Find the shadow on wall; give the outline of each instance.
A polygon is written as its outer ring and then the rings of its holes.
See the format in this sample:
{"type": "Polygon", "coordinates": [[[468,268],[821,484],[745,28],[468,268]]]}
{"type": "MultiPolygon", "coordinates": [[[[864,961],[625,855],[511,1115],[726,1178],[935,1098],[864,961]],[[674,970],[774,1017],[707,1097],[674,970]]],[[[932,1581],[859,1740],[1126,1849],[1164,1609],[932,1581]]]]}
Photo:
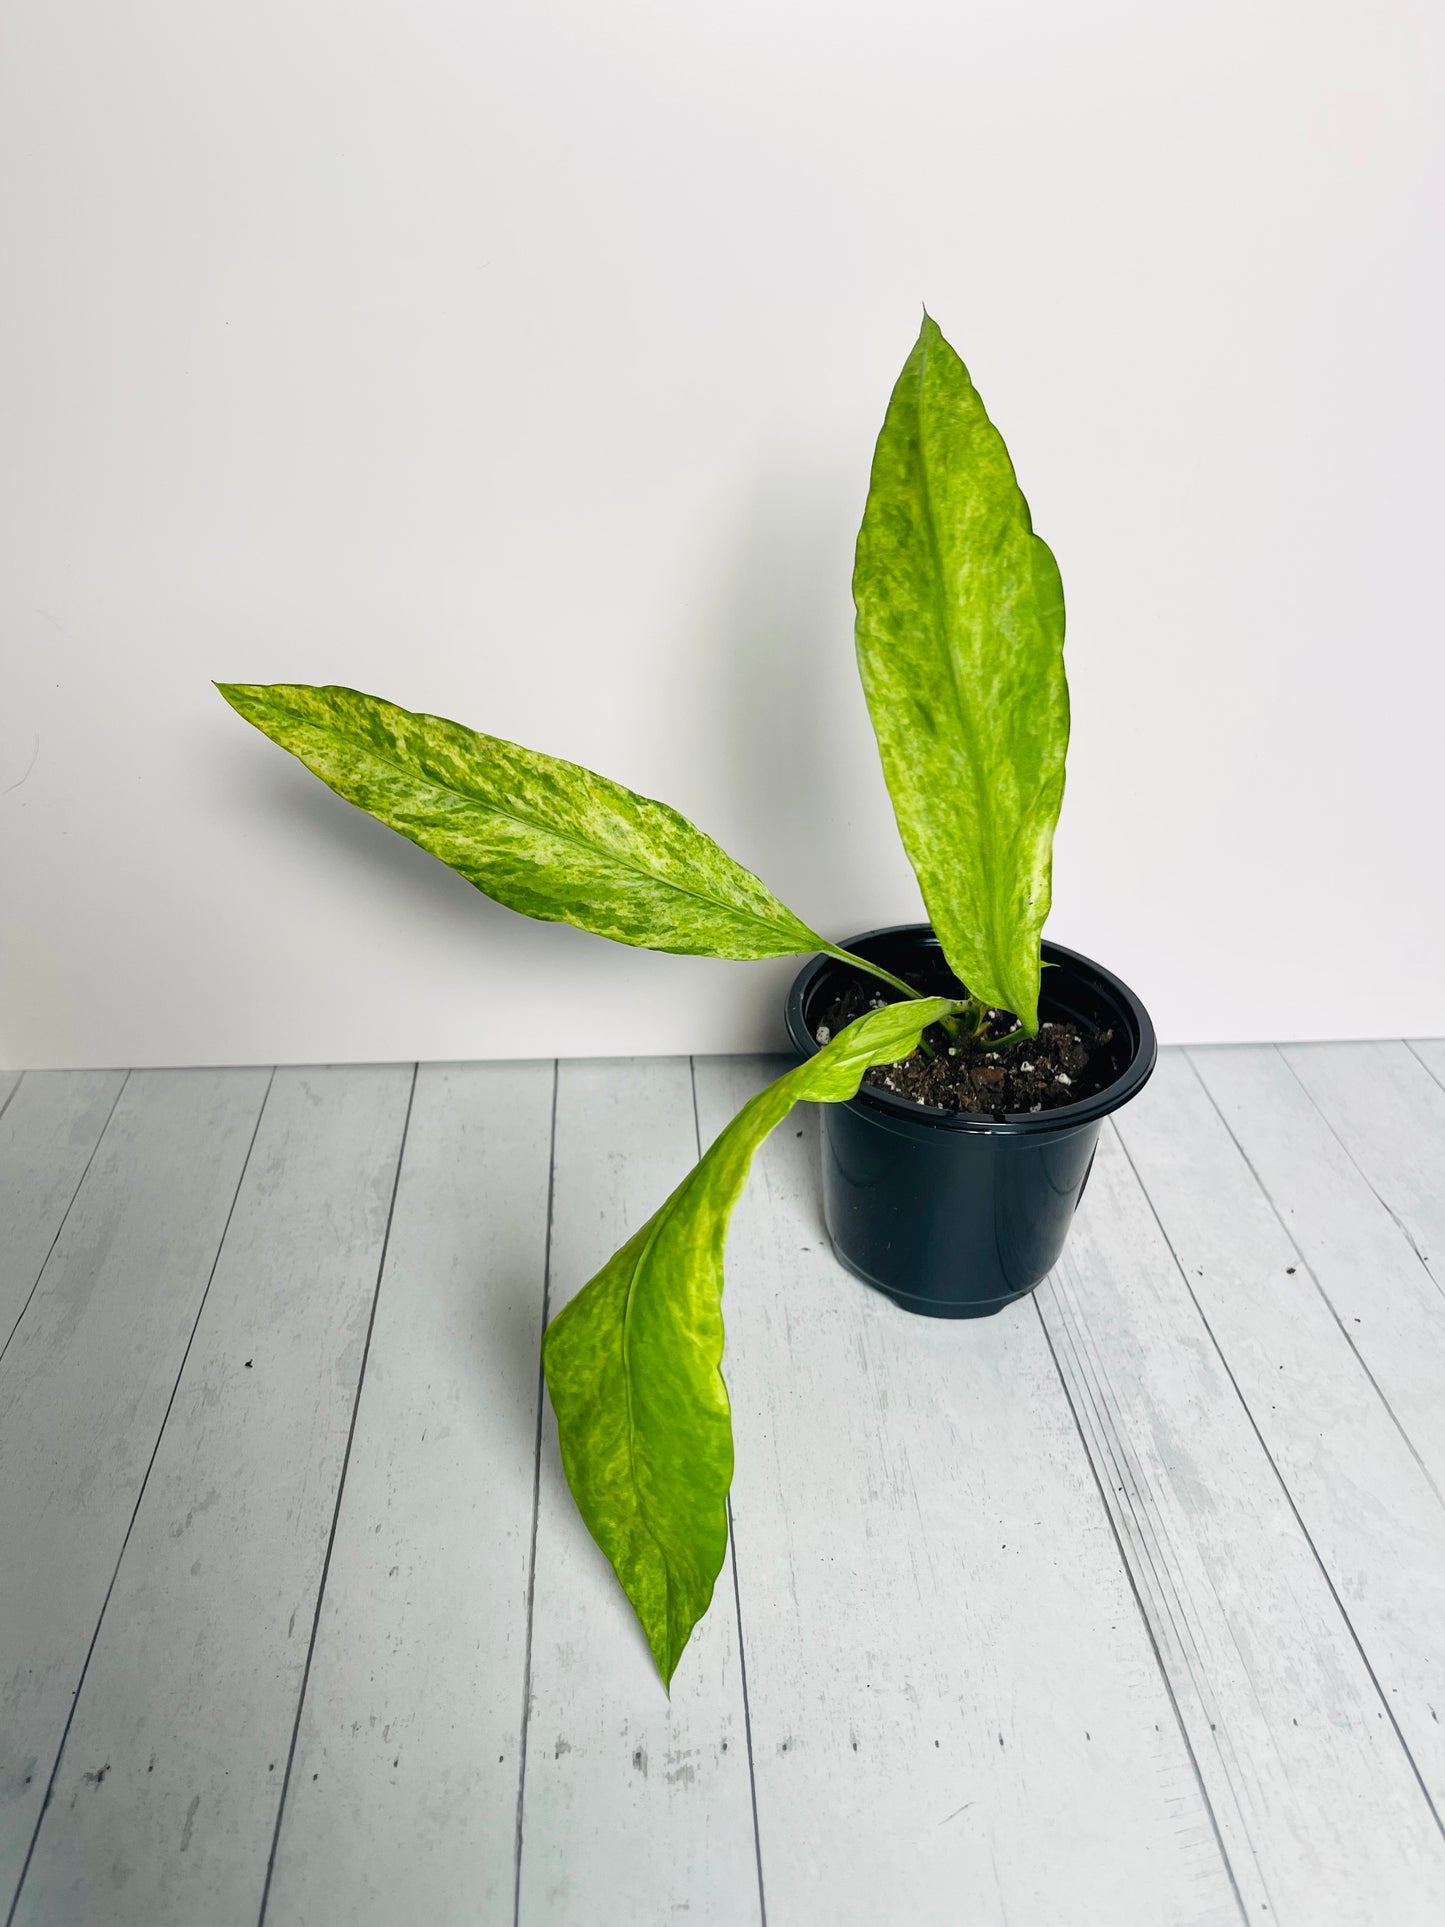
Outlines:
{"type": "MultiPolygon", "coordinates": [[[[699,788],[717,803],[696,808],[700,824],[810,922],[829,928],[838,905],[855,905],[864,923],[882,921],[891,877],[878,871],[875,828],[892,838],[891,818],[853,656],[850,580],[859,491],[818,460],[776,454],[763,462],[739,491],[730,553],[710,588],[676,625],[687,646],[653,692],[661,710],[671,712],[703,767],[699,788]],[[864,859],[858,855],[858,824],[869,816],[864,859]]],[[[404,839],[337,797],[295,761],[235,730],[210,763],[226,816],[268,843],[291,845],[333,886],[385,907],[386,918],[412,930],[418,948],[439,941],[456,954],[484,962],[492,985],[543,973],[559,984],[581,970],[604,1005],[612,972],[675,967],[675,961],[615,946],[563,924],[540,925],[498,905],[404,839]]],[[[726,993],[739,1025],[763,1048],[782,1048],[781,999],[796,964],[739,965],[726,993]]],[[[599,758],[608,773],[626,782],[630,774],[599,758]]]]}
{"type": "MultiPolygon", "coordinates": [[[[266,744],[245,741],[215,745],[206,776],[224,816],[264,846],[298,853],[284,889],[309,891],[315,878],[327,895],[365,904],[365,915],[401,932],[401,979],[419,994],[432,979],[426,960],[433,953],[449,959],[441,968],[469,978],[474,962],[478,996],[504,996],[512,985],[567,999],[575,1014],[580,986],[603,1040],[603,1054],[616,1049],[609,1014],[624,1012],[636,1031],[637,1013],[653,995],[663,1000],[665,1042],[632,1042],[631,1049],[717,1048],[787,1050],[782,1004],[796,965],[791,958],[758,963],[722,963],[632,949],[568,925],[531,920],[493,901],[418,847],[336,796],[298,763],[266,744]],[[678,1032],[691,997],[725,999],[726,1021],[713,1043],[684,1043],[678,1032]]],[[[592,1054],[574,1022],[565,1049],[571,1054],[592,1054]]],[[[261,915],[263,905],[251,902],[246,919],[261,915]]]]}
{"type": "Polygon", "coordinates": [[[719,787],[728,799],[729,822],[737,826],[740,859],[763,869],[764,880],[807,921],[827,921],[827,905],[859,898],[852,832],[862,800],[871,808],[870,779],[883,789],[854,658],[851,583],[853,541],[863,502],[858,488],[818,461],[778,454],[761,466],[740,517],[732,557],[717,586],[714,611],[697,636],[701,665],[695,695],[700,725],[715,739],[719,787]],[[873,760],[854,772],[854,747],[873,760]]]}
{"type": "MultiPolygon", "coordinates": [[[[541,926],[493,901],[417,846],[333,793],[298,762],[262,744],[242,741],[245,755],[228,753],[221,773],[231,792],[225,803],[237,821],[255,823],[259,834],[307,849],[319,872],[352,880],[358,892],[387,907],[397,919],[496,956],[509,954],[516,963],[530,960],[541,926]]],[[[562,934],[593,948],[598,940],[566,926],[547,926],[547,936],[562,934]]]]}

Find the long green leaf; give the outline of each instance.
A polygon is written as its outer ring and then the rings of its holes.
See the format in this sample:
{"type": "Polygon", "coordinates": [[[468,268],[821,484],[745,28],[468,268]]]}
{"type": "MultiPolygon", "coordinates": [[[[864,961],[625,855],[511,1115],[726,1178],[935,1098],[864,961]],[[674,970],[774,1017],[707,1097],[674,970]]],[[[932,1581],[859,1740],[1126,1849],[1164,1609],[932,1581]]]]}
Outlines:
{"type": "Polygon", "coordinates": [[[532,918],[569,922],[617,942],[666,951],[745,960],[829,948],[755,877],[676,811],[583,768],[341,686],[217,684],[221,694],[249,722],[304,763],[334,791],[436,856],[487,895],[532,918]]]}
{"type": "Polygon", "coordinates": [[[798,1100],[841,1102],[855,1096],[867,1068],[908,1055],[926,1027],[960,1008],[955,1001],[935,997],[891,1005],[856,1020],[814,1056],[777,1080],[748,1103],[662,1207],[551,1322],[544,1339],[544,1369],[558,1424],[565,1473],[583,1518],[616,1572],[639,1617],[663,1680],[668,1683],[695,1625],[707,1609],[727,1543],[726,1497],[732,1477],[733,1447],[728,1395],[721,1375],[723,1252],[728,1222],[757,1147],[798,1100]]]}
{"type": "Polygon", "coordinates": [[[1050,549],[1036,535],[1003,440],[988,418],[967,369],[928,316],[895,387],[877,445],[854,568],[858,661],[900,831],[945,956],[971,994],[1015,1014],[1028,1033],[1037,1028],[1041,931],[1050,906],[1052,840],[1062,800],[1070,712],[1063,660],[1064,612],[1060,577],[1050,549]]]}

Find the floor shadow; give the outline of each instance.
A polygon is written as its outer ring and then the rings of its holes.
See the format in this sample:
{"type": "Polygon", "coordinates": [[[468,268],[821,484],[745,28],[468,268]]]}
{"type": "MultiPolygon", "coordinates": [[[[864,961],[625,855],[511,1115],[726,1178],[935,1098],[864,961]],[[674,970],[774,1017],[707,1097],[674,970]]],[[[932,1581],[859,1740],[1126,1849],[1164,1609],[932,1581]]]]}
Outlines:
{"type": "Polygon", "coordinates": [[[534,1423],[524,1439],[527,1451],[539,1448],[540,1455],[536,1462],[538,1519],[553,1522],[566,1537],[566,1566],[574,1573],[590,1568],[604,1596],[615,1596],[616,1611],[625,1622],[646,1667],[654,1665],[642,1629],[619,1586],[604,1553],[592,1538],[570,1492],[562,1466],[555,1425],[545,1384],[541,1381],[542,1279],[537,1277],[534,1305],[526,1307],[526,1292],[506,1292],[503,1299],[513,1309],[507,1317],[491,1324],[493,1359],[500,1360],[508,1374],[538,1385],[540,1425],[534,1423]]]}
{"type": "Polygon", "coordinates": [[[832,1246],[825,1226],[823,1192],[821,1105],[798,1106],[783,1128],[795,1132],[795,1149],[801,1154],[807,1173],[798,1193],[804,1216],[800,1229],[811,1246],[832,1255],[832,1246]]]}

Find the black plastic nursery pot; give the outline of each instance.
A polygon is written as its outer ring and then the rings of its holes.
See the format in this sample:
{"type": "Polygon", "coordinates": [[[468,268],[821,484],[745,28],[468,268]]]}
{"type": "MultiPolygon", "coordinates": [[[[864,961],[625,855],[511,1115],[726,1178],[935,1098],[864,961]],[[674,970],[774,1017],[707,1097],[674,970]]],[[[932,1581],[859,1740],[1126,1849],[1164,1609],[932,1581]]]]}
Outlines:
{"type": "MultiPolygon", "coordinates": [[[[1088,1178],[1102,1121],[1140,1091],[1153,1069],[1158,1049],[1151,1020],[1135,993],[1102,966],[1061,946],[1045,941],[1040,1021],[1073,1020],[1090,1033],[1110,1030],[1111,1081],[1091,1098],[1036,1114],[988,1116],[939,1110],[866,1083],[851,1103],[821,1105],[825,1222],[836,1256],[847,1269],[909,1311],[940,1317],[988,1316],[1033,1290],[1057,1261],[1088,1178]]],[[[961,995],[929,924],[914,924],[873,931],[844,945],[930,994],[961,995]]],[[[792,1043],[803,1057],[817,1052],[816,1032],[842,988],[859,975],[839,960],[820,955],[799,974],[787,999],[786,1018],[792,1043]]]]}

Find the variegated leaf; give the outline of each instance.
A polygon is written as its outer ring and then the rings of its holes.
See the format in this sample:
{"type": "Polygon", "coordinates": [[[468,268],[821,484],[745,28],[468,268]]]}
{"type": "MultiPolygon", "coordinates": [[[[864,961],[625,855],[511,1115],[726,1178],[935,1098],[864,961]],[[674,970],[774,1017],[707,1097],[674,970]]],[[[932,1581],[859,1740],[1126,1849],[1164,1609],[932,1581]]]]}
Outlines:
{"type": "Polygon", "coordinates": [[[341,796],[430,852],[487,895],[530,917],[571,923],[618,942],[654,949],[735,959],[756,959],[830,948],[759,881],[677,811],[577,765],[339,686],[217,684],[221,694],[245,719],[300,760],[341,796]]]}
{"type": "Polygon", "coordinates": [[[942,948],[955,973],[977,999],[1015,1013],[1026,1032],[1037,1029],[1041,931],[1050,906],[1052,840],[1062,800],[1070,708],[1063,661],[1064,609],[1059,573],[1049,548],[1036,536],[1007,451],[962,362],[927,316],[895,388],[876,450],[854,573],[859,666],[901,835],[942,948]]]}
{"type": "Polygon", "coordinates": [[[726,1498],[734,1466],[728,1393],[721,1375],[723,1252],[728,1223],[757,1148],[797,1101],[839,1102],[853,1098],[868,1067],[908,1056],[927,1027],[960,1007],[946,998],[894,1003],[854,1021],[819,1052],[774,1082],[747,1104],[663,1206],[551,1322],[544,1339],[544,1371],[558,1422],[564,1469],[582,1516],[615,1570],[641,1622],[664,1682],[669,1681],[696,1623],[707,1610],[727,1544],[726,1498]]]}

